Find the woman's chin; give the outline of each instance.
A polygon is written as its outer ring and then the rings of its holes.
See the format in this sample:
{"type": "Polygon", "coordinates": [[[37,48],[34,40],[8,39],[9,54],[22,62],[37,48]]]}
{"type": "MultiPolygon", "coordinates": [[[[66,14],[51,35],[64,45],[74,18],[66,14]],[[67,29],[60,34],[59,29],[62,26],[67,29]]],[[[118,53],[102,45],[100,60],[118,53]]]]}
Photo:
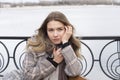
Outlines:
{"type": "Polygon", "coordinates": [[[60,42],[54,42],[55,45],[60,44],[62,43],[60,42]]]}

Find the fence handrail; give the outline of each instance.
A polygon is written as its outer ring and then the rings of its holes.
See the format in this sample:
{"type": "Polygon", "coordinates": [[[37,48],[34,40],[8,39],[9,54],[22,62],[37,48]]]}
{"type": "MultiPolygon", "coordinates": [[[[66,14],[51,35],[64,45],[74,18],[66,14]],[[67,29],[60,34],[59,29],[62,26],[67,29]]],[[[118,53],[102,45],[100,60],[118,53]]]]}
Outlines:
{"type": "MultiPolygon", "coordinates": [[[[79,37],[81,36],[75,36],[78,38],[84,40],[106,40],[115,39],[116,41],[116,39],[120,40],[120,36],[83,36],[79,37]]],[[[26,39],[26,40],[30,37],[28,36],[0,36],[0,39],[26,39]]]]}

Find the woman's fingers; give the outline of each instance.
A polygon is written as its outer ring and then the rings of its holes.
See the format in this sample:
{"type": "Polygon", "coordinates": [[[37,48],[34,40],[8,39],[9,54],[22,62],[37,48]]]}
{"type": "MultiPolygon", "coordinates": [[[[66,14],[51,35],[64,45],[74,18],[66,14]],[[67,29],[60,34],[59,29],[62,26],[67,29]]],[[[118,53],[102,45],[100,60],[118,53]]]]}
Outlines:
{"type": "Polygon", "coordinates": [[[71,26],[65,26],[65,28],[66,30],[62,39],[62,43],[64,43],[68,41],[71,36],[73,32],[73,30],[71,26]]]}
{"type": "Polygon", "coordinates": [[[52,54],[57,55],[61,54],[61,48],[57,49],[57,51],[54,47],[53,52],[54,53],[52,54]]]}
{"type": "Polygon", "coordinates": [[[54,59],[53,60],[58,63],[59,63],[63,60],[63,56],[61,52],[61,48],[57,49],[57,51],[54,47],[53,51],[54,59]]]}

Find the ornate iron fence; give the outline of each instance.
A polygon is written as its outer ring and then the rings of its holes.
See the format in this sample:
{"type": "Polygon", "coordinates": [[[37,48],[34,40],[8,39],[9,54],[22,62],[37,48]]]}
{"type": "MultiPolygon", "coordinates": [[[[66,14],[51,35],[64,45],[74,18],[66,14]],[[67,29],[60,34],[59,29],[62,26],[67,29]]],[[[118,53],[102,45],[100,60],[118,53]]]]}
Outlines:
{"type": "MultiPolygon", "coordinates": [[[[95,63],[98,62],[101,69],[104,74],[108,77],[113,80],[120,80],[120,36],[93,36],[87,37],[83,36],[85,37],[76,37],[79,38],[82,44],[81,46],[82,56],[81,66],[82,68],[82,75],[86,76],[91,73],[91,72],[93,69],[95,63]],[[99,48],[98,54],[98,57],[95,56],[95,54],[94,50],[97,50],[99,48]]],[[[23,50],[26,48],[24,48],[26,44],[26,39],[27,41],[28,37],[0,37],[0,76],[2,77],[4,72],[6,71],[11,63],[10,64],[10,60],[14,60],[12,61],[14,64],[16,69],[22,69],[22,59],[23,61],[25,51],[23,50]]]]}

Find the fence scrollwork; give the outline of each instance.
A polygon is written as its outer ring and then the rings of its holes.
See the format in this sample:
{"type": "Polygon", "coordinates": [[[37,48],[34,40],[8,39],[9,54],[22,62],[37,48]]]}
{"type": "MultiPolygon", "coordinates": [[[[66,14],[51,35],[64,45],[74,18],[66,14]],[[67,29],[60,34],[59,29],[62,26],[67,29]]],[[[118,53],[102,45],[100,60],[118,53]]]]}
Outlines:
{"type": "MultiPolygon", "coordinates": [[[[82,57],[81,56],[82,60],[80,61],[81,65],[81,75],[86,76],[91,73],[94,67],[95,62],[99,62],[100,67],[103,73],[108,77],[113,80],[120,80],[120,37],[82,37],[80,41],[81,41],[82,57]],[[111,41],[105,44],[102,48],[102,49],[99,54],[99,59],[95,59],[95,57],[92,49],[89,44],[86,43],[85,40],[89,41],[92,40],[111,40],[111,41]]],[[[10,53],[8,48],[5,43],[1,40],[0,42],[0,77],[2,77],[1,75],[4,75],[1,73],[5,73],[4,72],[10,63],[10,59],[12,59],[16,68],[17,69],[21,69],[22,71],[22,62],[24,58],[25,54],[26,39],[27,41],[28,37],[27,37],[0,37],[0,39],[2,39],[9,40],[7,39],[14,40],[18,40],[18,41],[13,50],[12,56],[10,56],[10,53]]]]}
{"type": "Polygon", "coordinates": [[[101,51],[99,58],[100,56],[100,64],[101,68],[106,75],[112,79],[119,80],[120,80],[120,40],[115,40],[111,41],[105,45],[101,51]]]}

